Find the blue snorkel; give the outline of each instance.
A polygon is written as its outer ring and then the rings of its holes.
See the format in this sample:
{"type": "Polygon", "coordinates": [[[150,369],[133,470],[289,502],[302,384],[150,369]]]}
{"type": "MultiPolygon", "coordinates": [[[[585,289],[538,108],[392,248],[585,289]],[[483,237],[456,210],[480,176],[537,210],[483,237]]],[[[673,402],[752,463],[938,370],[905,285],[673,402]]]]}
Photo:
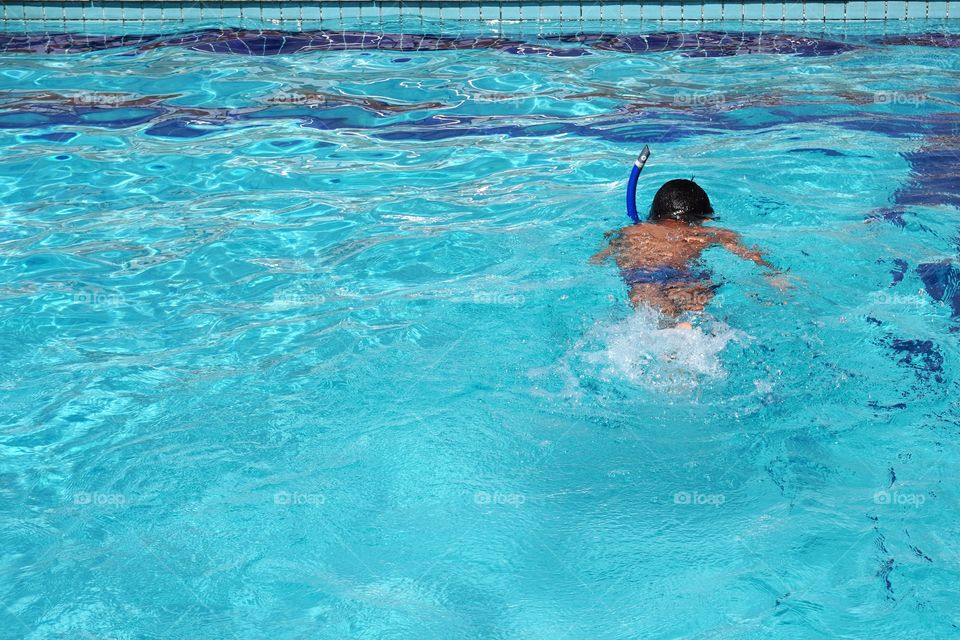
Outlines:
{"type": "Polygon", "coordinates": [[[640,222],[639,214],[636,205],[636,190],[639,177],[642,170],[650,154],[649,148],[646,144],[635,162],[628,182],[626,200],[628,216],[636,223],[640,222]]]}

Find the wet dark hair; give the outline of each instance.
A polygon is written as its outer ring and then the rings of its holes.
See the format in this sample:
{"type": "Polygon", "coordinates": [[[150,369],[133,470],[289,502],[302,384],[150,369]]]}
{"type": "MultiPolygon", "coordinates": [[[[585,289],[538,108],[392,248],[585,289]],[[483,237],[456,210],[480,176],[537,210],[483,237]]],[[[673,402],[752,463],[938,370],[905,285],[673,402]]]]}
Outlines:
{"type": "Polygon", "coordinates": [[[655,195],[650,209],[649,220],[656,221],[671,219],[682,221],[692,224],[699,224],[712,217],[713,209],[706,193],[701,187],[691,180],[681,179],[673,179],[662,185],[655,195]]]}

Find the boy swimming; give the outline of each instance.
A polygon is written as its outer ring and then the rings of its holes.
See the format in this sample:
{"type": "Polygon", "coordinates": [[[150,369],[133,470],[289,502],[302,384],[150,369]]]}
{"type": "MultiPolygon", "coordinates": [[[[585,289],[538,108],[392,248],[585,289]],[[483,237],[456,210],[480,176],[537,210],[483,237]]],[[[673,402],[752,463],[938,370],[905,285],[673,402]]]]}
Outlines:
{"type": "MultiPolygon", "coordinates": [[[[721,246],[738,256],[768,269],[775,270],[760,251],[744,246],[738,234],[726,229],[702,226],[713,217],[713,210],[706,192],[692,180],[677,179],[666,182],[655,194],[647,222],[633,224],[605,235],[611,238],[607,247],[592,257],[591,262],[598,263],[613,255],[620,269],[621,275],[630,288],[629,299],[635,308],[645,304],[659,310],[680,328],[691,328],[688,322],[676,322],[684,312],[702,312],[713,297],[718,285],[711,282],[711,273],[696,264],[703,251],[711,246],[721,246]]],[[[781,289],[790,285],[782,279],[770,279],[771,284],[781,289]]]]}

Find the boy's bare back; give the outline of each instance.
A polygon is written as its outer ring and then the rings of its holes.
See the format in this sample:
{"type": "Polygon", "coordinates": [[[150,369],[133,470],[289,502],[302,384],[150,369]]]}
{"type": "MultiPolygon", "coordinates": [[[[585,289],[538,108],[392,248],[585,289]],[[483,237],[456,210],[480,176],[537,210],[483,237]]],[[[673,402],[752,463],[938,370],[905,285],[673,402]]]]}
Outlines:
{"type": "Polygon", "coordinates": [[[696,265],[704,250],[713,246],[722,246],[736,255],[762,266],[771,267],[759,251],[749,249],[743,245],[735,232],[721,228],[698,226],[675,220],[664,220],[631,225],[613,233],[608,247],[593,258],[597,262],[609,256],[614,257],[624,279],[630,287],[630,300],[634,307],[647,304],[674,318],[685,312],[703,310],[713,297],[716,286],[710,279],[710,274],[696,265]]]}

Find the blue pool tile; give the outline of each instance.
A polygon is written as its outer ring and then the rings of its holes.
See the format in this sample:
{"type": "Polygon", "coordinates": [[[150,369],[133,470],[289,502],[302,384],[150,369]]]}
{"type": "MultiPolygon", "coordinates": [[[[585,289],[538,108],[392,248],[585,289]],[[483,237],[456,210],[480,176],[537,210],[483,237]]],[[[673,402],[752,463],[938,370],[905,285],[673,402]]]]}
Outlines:
{"type": "Polygon", "coordinates": [[[332,20],[337,21],[361,20],[369,17],[379,22],[379,11],[377,7],[360,3],[345,3],[338,3],[329,11],[329,15],[332,20]]]}
{"type": "Polygon", "coordinates": [[[884,19],[887,15],[885,2],[868,2],[865,9],[867,19],[884,19]]]}
{"type": "Polygon", "coordinates": [[[540,11],[541,19],[546,20],[559,20],[561,17],[561,11],[558,5],[549,6],[551,5],[542,5],[540,11]]]}
{"type": "Polygon", "coordinates": [[[84,4],[62,4],[54,9],[55,15],[56,18],[68,21],[75,21],[83,19],[84,10],[89,10],[90,7],[84,4]]]}
{"type": "Polygon", "coordinates": [[[270,20],[278,20],[281,15],[280,5],[271,3],[269,4],[260,3],[252,8],[251,14],[259,21],[270,20]]]}
{"type": "Polygon", "coordinates": [[[868,7],[868,3],[861,0],[853,0],[847,3],[847,21],[864,21],[869,18],[868,7]]]}
{"type": "Polygon", "coordinates": [[[764,4],[759,2],[749,2],[743,4],[740,8],[744,19],[751,20],[760,20],[765,12],[766,8],[764,4]]]}
{"type": "Polygon", "coordinates": [[[846,7],[846,3],[833,1],[823,3],[823,11],[825,19],[830,20],[840,20],[844,19],[846,7]]]}
{"type": "Polygon", "coordinates": [[[909,19],[922,18],[926,17],[926,2],[915,0],[908,0],[906,3],[906,18],[909,19]]]}
{"type": "Polygon", "coordinates": [[[785,19],[786,11],[789,5],[781,3],[769,3],[766,8],[765,13],[765,17],[767,20],[780,21],[785,19]]]}
{"type": "Polygon", "coordinates": [[[583,19],[588,20],[598,20],[601,16],[601,5],[598,3],[586,3],[581,5],[581,10],[583,19]]]}
{"type": "MultiPolygon", "coordinates": [[[[639,16],[641,20],[648,21],[658,21],[662,19],[662,7],[660,3],[645,3],[639,7],[639,16]]],[[[631,12],[632,7],[628,5],[625,8],[625,13],[628,18],[633,17],[636,15],[631,12]]]]}
{"type": "Polygon", "coordinates": [[[662,20],[680,20],[683,12],[682,5],[678,4],[664,2],[661,6],[660,12],[662,20]]]}
{"type": "Polygon", "coordinates": [[[190,21],[198,21],[203,19],[203,10],[204,6],[199,4],[189,4],[180,4],[180,14],[183,20],[190,21]]]}
{"type": "Polygon", "coordinates": [[[948,14],[948,7],[949,3],[946,1],[941,1],[937,2],[930,2],[926,3],[926,9],[930,18],[945,18],[948,14]]]}
{"type": "Polygon", "coordinates": [[[23,5],[9,5],[4,3],[0,9],[1,13],[0,13],[5,21],[18,21],[23,19],[23,5]]]}
{"type": "Polygon", "coordinates": [[[465,20],[478,21],[483,19],[480,5],[470,4],[464,3],[460,8],[461,17],[465,20]]]}
{"type": "Polygon", "coordinates": [[[505,3],[500,6],[501,16],[504,21],[517,21],[521,19],[521,5],[518,3],[505,3]]]}
{"type": "Polygon", "coordinates": [[[819,1],[809,1],[805,3],[805,9],[806,19],[809,21],[822,21],[825,16],[825,7],[823,2],[819,1]]]}
{"type": "Polygon", "coordinates": [[[47,7],[42,5],[26,5],[20,7],[22,16],[24,18],[34,20],[47,19],[50,13],[47,7]]]}
{"type": "Polygon", "coordinates": [[[895,0],[891,0],[887,3],[886,18],[890,20],[898,20],[903,19],[906,13],[906,3],[902,0],[897,1],[895,0]]]}
{"type": "Polygon", "coordinates": [[[759,17],[761,12],[758,4],[756,10],[752,10],[748,4],[737,2],[726,2],[721,5],[723,20],[735,22],[750,19],[751,16],[759,17]]]}

